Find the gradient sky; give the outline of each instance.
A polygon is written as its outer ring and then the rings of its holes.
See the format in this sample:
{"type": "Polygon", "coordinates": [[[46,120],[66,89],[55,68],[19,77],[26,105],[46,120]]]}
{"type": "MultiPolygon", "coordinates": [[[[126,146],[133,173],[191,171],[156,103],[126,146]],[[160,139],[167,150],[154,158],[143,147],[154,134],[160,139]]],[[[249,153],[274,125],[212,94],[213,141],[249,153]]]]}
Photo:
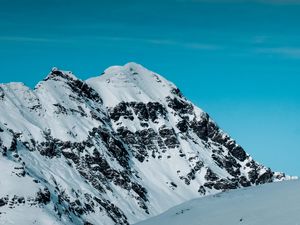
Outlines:
{"type": "Polygon", "coordinates": [[[171,0],[97,0],[0,0],[0,83],[12,81],[20,81],[32,87],[40,80],[45,77],[53,66],[73,71],[81,79],[99,75],[107,66],[135,61],[173,81],[184,93],[187,97],[211,115],[219,125],[241,144],[255,159],[275,170],[282,171],[292,175],[300,175],[300,149],[299,145],[300,127],[300,0],[171,0]]]}

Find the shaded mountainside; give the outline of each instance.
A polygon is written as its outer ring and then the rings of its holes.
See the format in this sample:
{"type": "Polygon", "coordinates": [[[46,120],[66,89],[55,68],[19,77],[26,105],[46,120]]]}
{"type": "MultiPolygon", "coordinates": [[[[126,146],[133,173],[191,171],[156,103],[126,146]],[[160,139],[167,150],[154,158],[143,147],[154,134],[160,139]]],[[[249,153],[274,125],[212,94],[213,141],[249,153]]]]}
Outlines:
{"type": "Polygon", "coordinates": [[[210,225],[224,224],[237,225],[260,225],[264,224],[279,225],[294,225],[299,223],[300,219],[299,211],[300,209],[300,183],[298,179],[294,181],[288,181],[272,183],[249,188],[231,191],[202,198],[195,199],[174,207],[160,215],[141,222],[135,225],[185,225],[197,225],[201,224],[210,225]]]}
{"type": "Polygon", "coordinates": [[[283,173],[276,173],[256,162],[229,136],[221,130],[209,115],[187,100],[176,86],[157,74],[146,69],[136,63],[129,63],[123,66],[110,67],[100,76],[84,81],[77,78],[70,72],[53,68],[50,74],[32,90],[21,83],[0,84],[0,150],[2,154],[0,166],[3,172],[0,176],[0,223],[9,224],[30,224],[34,223],[43,224],[76,224],[131,224],[161,213],[171,207],[196,197],[209,195],[226,190],[288,179],[283,173]]]}

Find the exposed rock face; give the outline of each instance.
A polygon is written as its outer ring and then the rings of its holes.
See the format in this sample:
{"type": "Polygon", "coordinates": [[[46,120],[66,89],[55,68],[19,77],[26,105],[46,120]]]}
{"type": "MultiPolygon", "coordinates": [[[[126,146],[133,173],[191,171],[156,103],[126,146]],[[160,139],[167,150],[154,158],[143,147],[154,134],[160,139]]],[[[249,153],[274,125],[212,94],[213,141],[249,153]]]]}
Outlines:
{"type": "Polygon", "coordinates": [[[256,162],[204,112],[186,99],[177,87],[160,76],[134,63],[130,63],[122,67],[112,67],[106,70],[102,76],[85,81],[78,80],[72,73],[53,68],[51,73],[32,90],[19,83],[13,83],[0,86],[0,133],[1,169],[6,171],[0,179],[8,179],[6,186],[0,190],[0,211],[14,215],[14,208],[23,206],[25,212],[45,208],[55,223],[62,224],[130,224],[157,214],[175,205],[192,198],[216,193],[221,191],[287,179],[284,174],[274,172],[256,162]]]}

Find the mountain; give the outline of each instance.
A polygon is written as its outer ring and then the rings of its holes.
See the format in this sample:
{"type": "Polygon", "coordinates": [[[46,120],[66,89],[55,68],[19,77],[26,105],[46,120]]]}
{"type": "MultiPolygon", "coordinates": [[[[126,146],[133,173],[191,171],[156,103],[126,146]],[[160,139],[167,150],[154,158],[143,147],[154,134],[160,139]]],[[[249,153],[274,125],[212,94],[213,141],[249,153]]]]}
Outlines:
{"type": "Polygon", "coordinates": [[[201,224],[210,225],[224,224],[237,225],[260,225],[264,224],[279,225],[294,225],[299,223],[300,219],[299,211],[300,209],[300,184],[299,179],[295,181],[289,181],[266,184],[260,186],[231,191],[207,197],[192,200],[175,207],[160,215],[137,224],[135,225],[182,225],[186,224],[191,225],[197,225],[201,224]]]}
{"type": "Polygon", "coordinates": [[[210,116],[185,98],[179,89],[161,76],[134,63],[129,63],[123,66],[114,66],[106,69],[101,76],[82,81],[70,72],[54,68],[43,81],[39,82],[33,90],[20,83],[0,84],[0,148],[1,152],[0,197],[0,224],[80,224],[89,225],[132,224],[159,214],[171,207],[200,196],[210,195],[227,190],[290,179],[282,173],[277,173],[253,160],[232,138],[220,129],[210,116]]]}

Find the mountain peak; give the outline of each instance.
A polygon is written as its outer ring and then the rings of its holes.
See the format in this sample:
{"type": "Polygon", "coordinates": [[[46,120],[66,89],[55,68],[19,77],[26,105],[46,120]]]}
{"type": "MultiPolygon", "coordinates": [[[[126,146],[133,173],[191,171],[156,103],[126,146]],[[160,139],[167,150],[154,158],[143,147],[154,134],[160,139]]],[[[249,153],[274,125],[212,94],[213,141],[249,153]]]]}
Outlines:
{"type": "Polygon", "coordinates": [[[98,77],[88,79],[86,82],[98,92],[100,92],[103,96],[104,102],[107,102],[107,105],[115,105],[115,103],[122,101],[128,102],[129,101],[137,101],[144,102],[159,101],[159,102],[163,101],[166,97],[170,95],[173,89],[177,89],[175,85],[156,73],[151,71],[147,69],[141,65],[136,63],[131,62],[121,66],[113,66],[106,69],[102,75],[98,77]]]}
{"type": "Polygon", "coordinates": [[[5,87],[11,89],[17,90],[24,89],[28,89],[28,87],[26,87],[26,85],[22,82],[8,82],[10,83],[0,84],[0,87],[5,88],[5,87]]]}
{"type": "Polygon", "coordinates": [[[149,72],[146,68],[139,64],[134,62],[130,62],[122,66],[116,65],[117,66],[112,66],[106,69],[104,72],[105,75],[113,76],[117,76],[132,75],[143,74],[143,73],[148,71],[149,72]]]}
{"type": "Polygon", "coordinates": [[[48,75],[44,80],[45,81],[52,78],[61,77],[61,78],[77,80],[78,78],[70,71],[61,70],[57,67],[52,67],[51,71],[48,75]]]}

